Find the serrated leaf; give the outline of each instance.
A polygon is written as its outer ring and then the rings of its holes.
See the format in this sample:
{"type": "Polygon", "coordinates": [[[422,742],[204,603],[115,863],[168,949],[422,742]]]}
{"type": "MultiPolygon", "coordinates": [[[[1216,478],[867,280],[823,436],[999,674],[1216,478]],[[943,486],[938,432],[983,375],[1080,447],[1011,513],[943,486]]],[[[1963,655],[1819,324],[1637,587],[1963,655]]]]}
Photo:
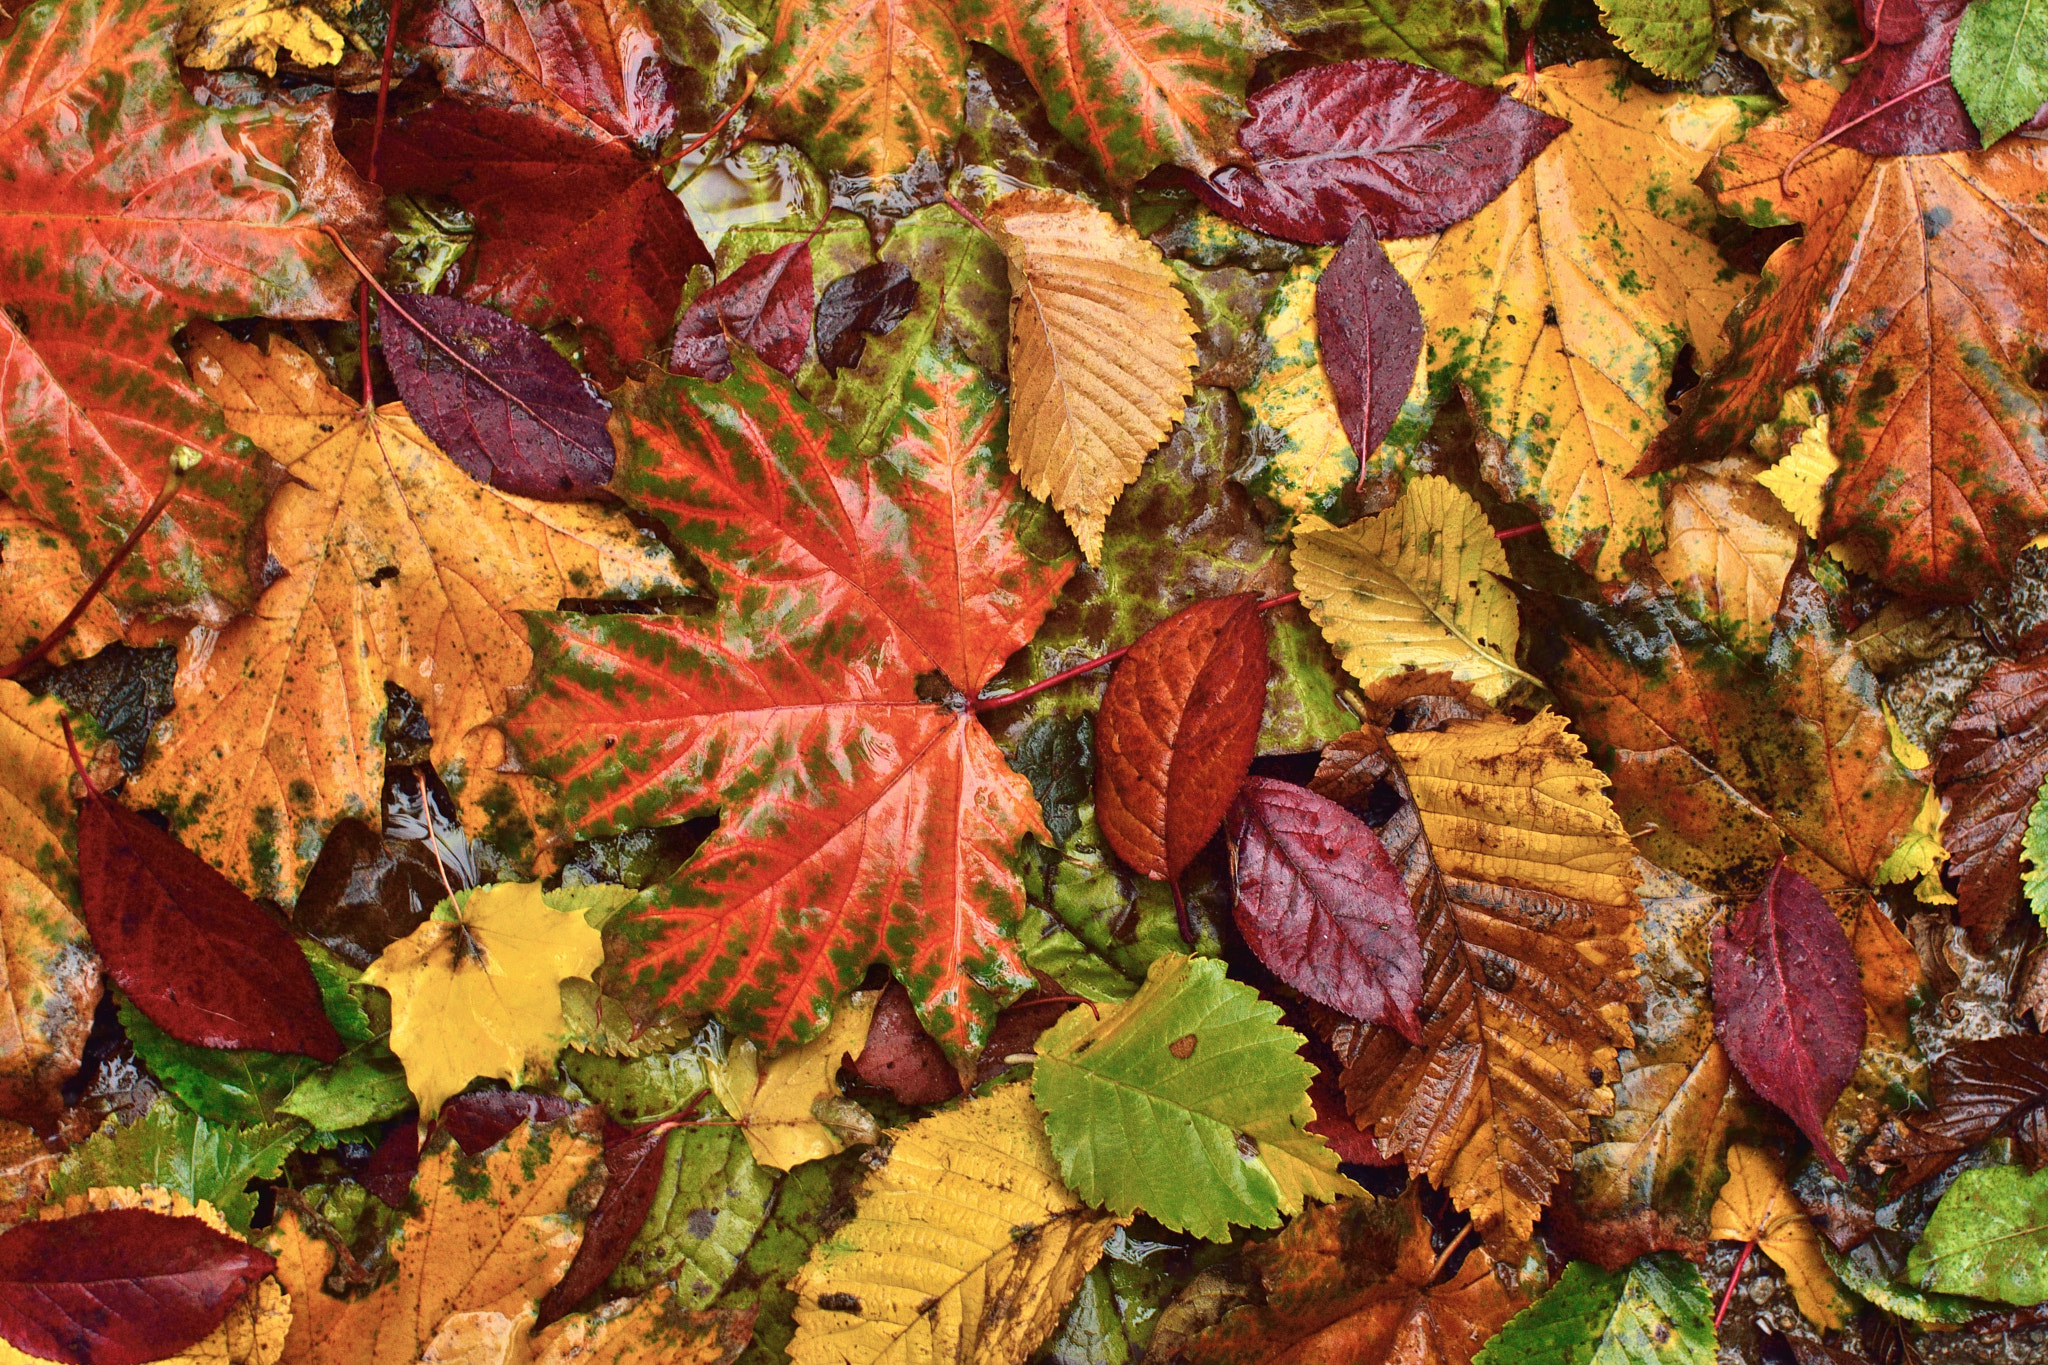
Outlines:
{"type": "Polygon", "coordinates": [[[1053,1330],[1067,1301],[1101,1253],[1103,1241],[1123,1219],[1090,1209],[1063,1184],[1026,1086],[1012,1085],[891,1134],[887,1158],[865,1181],[853,1219],[815,1249],[794,1282],[797,1330],[788,1352],[793,1365],[861,1365],[896,1359],[973,1360],[979,1365],[1020,1365],[1053,1330]]]}
{"type": "Polygon", "coordinates": [[[2048,101],[2048,7],[2039,0],[1976,0],[1962,16],[1951,54],[1950,76],[1987,148],[2027,121],[2048,101]]]}
{"type": "Polygon", "coordinates": [[[1964,1172],[1941,1198],[1921,1237],[1908,1256],[1906,1276],[1919,1289],[1987,1298],[2022,1306],[2048,1301],[2048,1170],[2028,1172],[2014,1166],[1993,1166],[1964,1172]]]}
{"type": "Polygon", "coordinates": [[[1295,581],[1324,635],[1350,672],[1365,684],[1411,670],[1447,672],[1489,701],[1497,701],[1528,676],[1515,666],[1520,621],[1513,594],[1500,580],[1509,574],[1506,557],[1483,510],[1472,497],[1441,476],[1427,475],[1412,482],[1393,508],[1340,529],[1312,516],[1298,524],[1293,555],[1295,581]]]}
{"type": "Polygon", "coordinates": [[[1623,1271],[1605,1272],[1583,1262],[1573,1262],[1542,1299],[1510,1321],[1475,1358],[1475,1365],[1564,1365],[1584,1361],[1608,1365],[1710,1365],[1716,1359],[1712,1302],[1696,1268],[1669,1253],[1639,1259],[1623,1271]]]}
{"type": "Polygon", "coordinates": [[[957,32],[954,7],[939,0],[779,0],[759,116],[775,131],[798,142],[824,169],[888,178],[909,169],[923,154],[937,158],[961,132],[966,63],[965,42],[957,32]]]}
{"type": "Polygon", "coordinates": [[[216,1207],[232,1229],[246,1234],[257,1207],[258,1194],[245,1188],[250,1181],[276,1178],[304,1130],[291,1123],[226,1125],[180,1110],[167,1098],[159,1098],[146,1113],[129,1123],[107,1122],[91,1139],[69,1152],[50,1181],[49,1198],[54,1201],[98,1187],[158,1186],[195,1203],[203,1201],[216,1207]]]}
{"type": "Polygon", "coordinates": [[[1123,224],[1077,197],[1057,191],[1025,190],[1007,195],[989,207],[985,217],[1008,261],[1012,293],[1010,371],[1016,402],[1008,460],[1029,493],[1047,499],[1065,516],[1090,564],[1099,564],[1103,523],[1117,498],[1176,420],[1193,389],[1195,323],[1159,251],[1123,224]]]}
{"type": "Polygon", "coordinates": [[[1328,1199],[1355,1189],[1322,1139],[1304,1130],[1315,1114],[1306,1094],[1313,1067],[1298,1055],[1301,1036],[1279,1025],[1280,1011],[1247,986],[1227,980],[1222,962],[1171,955],[1155,960],[1143,987],[1125,1003],[1073,1010],[1040,1037],[1032,1087],[1063,1175],[1082,1197],[1125,1215],[1140,1208],[1166,1226],[1218,1241],[1228,1239],[1230,1224],[1277,1227],[1281,1213],[1299,1213],[1305,1197],[1328,1199]]]}
{"type": "Polygon", "coordinates": [[[2048,780],[2048,656],[2032,650],[2019,659],[1999,659],[1979,677],[1936,747],[1934,781],[1949,810],[1945,836],[1957,889],[1958,917],[1979,945],[1991,943],[2006,930],[2023,886],[2021,863],[2040,789],[2048,780]]]}
{"type": "Polygon", "coordinates": [[[1829,417],[1823,413],[1799,435],[1788,452],[1772,467],[1755,475],[1756,481],[1772,492],[1792,515],[1807,536],[1818,536],[1826,505],[1827,485],[1841,465],[1829,445],[1829,417]]]}
{"type": "Polygon", "coordinates": [[[1868,1163],[1904,1166],[1888,1188],[1904,1191],[1945,1170],[1962,1153],[2002,1131],[2010,1133],[2022,1162],[2035,1169],[2048,1159],[2048,1038],[2035,1033],[1960,1042],[1941,1055],[1932,1068],[1932,1104],[1926,1111],[1902,1115],[1890,1121],[1864,1154],[1868,1163]]]}
{"type": "Polygon", "coordinates": [[[1753,1242],[1780,1268],[1792,1289],[1798,1307],[1811,1323],[1823,1330],[1841,1330],[1853,1312],[1821,1253],[1820,1236],[1774,1159],[1761,1149],[1739,1144],[1728,1148],[1729,1175],[1714,1205],[1710,1235],[1714,1239],[1753,1242]]]}
{"type": "Polygon", "coordinates": [[[1689,80],[1699,75],[1715,53],[1718,35],[1711,0],[1600,0],[1601,21],[1623,51],[1656,74],[1673,80],[1689,80]]]}

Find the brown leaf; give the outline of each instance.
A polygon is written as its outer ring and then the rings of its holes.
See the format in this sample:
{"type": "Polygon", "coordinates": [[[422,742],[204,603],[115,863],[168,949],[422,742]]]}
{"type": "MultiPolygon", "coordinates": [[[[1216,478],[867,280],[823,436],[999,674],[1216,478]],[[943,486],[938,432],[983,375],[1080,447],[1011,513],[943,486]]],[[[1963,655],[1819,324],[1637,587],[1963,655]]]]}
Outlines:
{"type": "MultiPolygon", "coordinates": [[[[881,995],[861,1053],[850,1065],[862,1083],[887,1089],[902,1104],[922,1106],[942,1104],[961,1093],[960,1078],[942,1049],[920,1025],[907,991],[893,979],[881,995]]],[[[993,1052],[1002,1031],[1003,1016],[999,1016],[989,1051],[993,1052]]]]}
{"type": "Polygon", "coordinates": [[[1998,662],[1981,676],[1936,748],[1934,782],[1951,809],[1942,833],[1957,884],[1957,915],[1977,946],[1985,949],[2005,935],[2020,901],[2022,847],[2030,810],[2048,773],[2048,652],[1998,662]]]}
{"type": "Polygon", "coordinates": [[[1962,1042],[1936,1060],[1932,1077],[1933,1105],[1928,1111],[1892,1120],[1865,1151],[1864,1160],[1873,1164],[1903,1163],[1905,1170],[1887,1188],[1896,1192],[1921,1183],[1947,1168],[1956,1157],[2002,1130],[2011,1133],[2020,1159],[2032,1170],[2048,1161],[2048,1035],[2024,1034],[1962,1042]]]}

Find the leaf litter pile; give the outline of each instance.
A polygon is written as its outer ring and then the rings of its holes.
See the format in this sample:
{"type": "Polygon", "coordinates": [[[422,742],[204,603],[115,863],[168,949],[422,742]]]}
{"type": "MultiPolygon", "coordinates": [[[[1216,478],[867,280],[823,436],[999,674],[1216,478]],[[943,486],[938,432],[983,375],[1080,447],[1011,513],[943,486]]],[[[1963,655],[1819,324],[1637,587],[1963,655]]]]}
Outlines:
{"type": "Polygon", "coordinates": [[[2048,1359],[2048,10],[2012,0],[15,0],[0,12],[0,1362],[561,1365],[1218,1365],[2022,1361],[2048,1359]]]}

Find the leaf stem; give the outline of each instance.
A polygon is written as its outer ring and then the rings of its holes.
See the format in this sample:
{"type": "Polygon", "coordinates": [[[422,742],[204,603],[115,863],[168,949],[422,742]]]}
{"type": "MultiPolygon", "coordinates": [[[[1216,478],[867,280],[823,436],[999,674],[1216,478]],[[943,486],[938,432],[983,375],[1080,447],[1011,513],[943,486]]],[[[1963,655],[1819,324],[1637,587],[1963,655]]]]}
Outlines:
{"type": "Polygon", "coordinates": [[[1876,0],[1872,15],[1870,40],[1864,49],[1854,54],[1840,59],[1838,64],[1845,65],[1862,62],[1875,53],[1881,43],[1878,33],[1881,26],[1886,0],[1876,0]]]}
{"type": "Polygon", "coordinates": [[[42,660],[62,640],[98,597],[179,491],[185,470],[198,462],[197,452],[180,445],[173,453],[172,466],[160,490],[122,544],[118,547],[72,608],[34,647],[0,670],[0,679],[12,679],[42,660]]]}
{"type": "Polygon", "coordinates": [[[102,794],[90,777],[76,742],[68,714],[59,713],[59,721],[69,755],[75,771],[90,797],[102,794]]]}
{"type": "Polygon", "coordinates": [[[1189,915],[1183,893],[1177,879],[1168,883],[1172,892],[1180,935],[1186,945],[1193,946],[1198,942],[1198,936],[1194,930],[1189,915]]]}
{"type": "Polygon", "coordinates": [[[1473,1232],[1476,1225],[1469,1221],[1453,1240],[1447,1244],[1437,1257],[1423,1284],[1428,1285],[1434,1284],[1437,1278],[1457,1250],[1473,1232]]]}
{"type": "Polygon", "coordinates": [[[366,415],[374,412],[375,407],[369,341],[369,290],[367,282],[359,280],[358,293],[359,363],[363,410],[366,415]]]}
{"type": "Polygon", "coordinates": [[[942,190],[942,196],[945,203],[972,225],[984,234],[993,238],[994,234],[985,221],[965,205],[948,190],[942,190]]]}
{"type": "Polygon", "coordinates": [[[374,120],[372,141],[367,160],[367,179],[374,183],[378,178],[378,163],[382,129],[385,123],[395,48],[395,40],[401,0],[391,0],[387,16],[387,29],[382,56],[378,94],[374,120]]]}
{"type": "Polygon", "coordinates": [[[706,132],[676,153],[654,164],[657,170],[678,164],[713,140],[744,105],[754,90],[758,77],[756,72],[749,70],[746,76],[743,89],[726,110],[706,132]]]}
{"type": "Polygon", "coordinates": [[[450,882],[435,833],[433,800],[425,779],[425,773],[415,772],[422,803],[422,814],[427,830],[427,844],[435,859],[438,871],[452,910],[455,906],[455,893],[450,882]]]}
{"type": "Polygon", "coordinates": [[[1713,1320],[1714,1327],[1718,1331],[1732,1300],[1733,1295],[1739,1283],[1747,1261],[1759,1243],[1753,1238],[1746,1242],[1733,1268],[1727,1285],[1713,1320]]]}
{"type": "Polygon", "coordinates": [[[1497,540],[1504,540],[1517,537],[1539,531],[1543,529],[1544,523],[1540,521],[1495,531],[1494,535],[1497,540]]]}
{"type": "Polygon", "coordinates": [[[1938,74],[1889,99],[1807,144],[1782,169],[1778,178],[1781,195],[1787,199],[1800,197],[1789,189],[1788,178],[1792,171],[1808,156],[1821,147],[1835,140],[1855,126],[1949,79],[1949,73],[1945,70],[1938,74]]]}

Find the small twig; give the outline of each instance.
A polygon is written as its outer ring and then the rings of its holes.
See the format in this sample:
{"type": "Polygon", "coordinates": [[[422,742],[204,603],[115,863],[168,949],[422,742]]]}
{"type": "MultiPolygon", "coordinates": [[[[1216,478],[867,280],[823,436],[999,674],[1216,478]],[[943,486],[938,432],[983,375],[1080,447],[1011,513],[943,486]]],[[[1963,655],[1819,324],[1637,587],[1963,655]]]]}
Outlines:
{"type": "Polygon", "coordinates": [[[434,804],[423,771],[415,773],[422,801],[422,814],[428,833],[427,844],[435,859],[438,871],[452,909],[455,908],[455,893],[450,882],[439,847],[434,826],[434,804]]]}
{"type": "Polygon", "coordinates": [[[372,382],[369,338],[369,289],[367,281],[358,281],[359,364],[363,411],[366,415],[375,412],[374,388],[372,382]]]}
{"type": "Polygon", "coordinates": [[[656,169],[662,169],[681,162],[714,139],[744,105],[753,92],[758,74],[750,70],[746,76],[743,89],[727,109],[706,132],[676,153],[656,164],[656,169]]]}
{"type": "Polygon", "coordinates": [[[949,191],[941,190],[944,202],[967,221],[986,235],[993,238],[994,234],[985,221],[966,206],[949,191]]]}
{"type": "Polygon", "coordinates": [[[1537,522],[1495,531],[1494,535],[1497,540],[1504,540],[1525,535],[1539,531],[1544,528],[1544,521],[1537,522]]]}
{"type": "Polygon", "coordinates": [[[68,715],[60,713],[59,717],[60,725],[74,769],[85,788],[89,796],[97,796],[101,794],[89,775],[76,742],[68,715]]]}
{"type": "Polygon", "coordinates": [[[280,1188],[275,1195],[279,1203],[283,1203],[329,1245],[336,1255],[344,1280],[351,1285],[367,1284],[372,1277],[355,1258],[338,1232],[324,1216],[312,1209],[299,1192],[289,1188],[280,1188]]]}
{"type": "Polygon", "coordinates": [[[1428,1285],[1433,1284],[1458,1248],[1462,1245],[1474,1230],[1475,1224],[1469,1221],[1458,1234],[1439,1254],[1423,1284],[1428,1285]]]}
{"type": "Polygon", "coordinates": [[[382,128],[385,122],[401,0],[391,0],[387,18],[387,29],[382,56],[380,78],[371,145],[367,160],[367,179],[374,183],[378,178],[378,162],[382,128]]]}
{"type": "Polygon", "coordinates": [[[1807,144],[1782,169],[1778,178],[1781,195],[1788,199],[1799,197],[1789,189],[1788,178],[1792,171],[1808,156],[1821,147],[1834,141],[1853,127],[1929,89],[1949,80],[1949,72],[1944,71],[1908,89],[1807,144]]]}
{"type": "Polygon", "coordinates": [[[181,487],[183,475],[198,464],[203,455],[190,447],[181,445],[174,449],[171,465],[162,487],[124,541],[115,551],[72,608],[34,647],[0,670],[0,679],[12,679],[42,660],[65,636],[90,607],[166,509],[181,487]]]}
{"type": "Polygon", "coordinates": [[[1533,94],[1537,75],[1537,69],[1534,48],[1535,37],[1532,33],[1525,44],[1525,74],[1530,87],[1530,93],[1533,94]]]}

